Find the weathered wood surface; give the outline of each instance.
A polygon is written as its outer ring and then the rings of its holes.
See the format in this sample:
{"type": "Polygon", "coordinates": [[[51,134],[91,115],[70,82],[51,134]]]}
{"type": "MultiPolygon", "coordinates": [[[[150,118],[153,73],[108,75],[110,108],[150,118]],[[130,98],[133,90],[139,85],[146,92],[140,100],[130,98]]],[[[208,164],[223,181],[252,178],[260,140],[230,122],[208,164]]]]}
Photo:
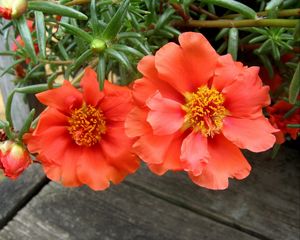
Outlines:
{"type": "MultiPolygon", "coordinates": [[[[12,181],[7,179],[0,182],[0,228],[2,228],[31,197],[44,185],[47,181],[40,167],[41,166],[33,166],[28,169],[17,181],[12,181]]],[[[24,101],[24,95],[16,94],[14,97],[12,108],[13,109],[12,114],[15,129],[20,129],[22,125],[27,117],[29,112],[29,108],[24,101]]],[[[0,78],[0,88],[4,101],[15,86],[12,81],[16,78],[13,75],[6,74],[0,78]]],[[[11,65],[13,61],[11,57],[0,56],[0,74],[9,66],[11,65]]],[[[6,51],[6,40],[0,34],[0,51],[6,51]]],[[[11,30],[10,39],[12,39],[13,32],[11,30]]],[[[12,40],[8,40],[8,44],[12,44],[12,40]]]]}
{"type": "Polygon", "coordinates": [[[156,196],[195,212],[230,226],[240,229],[253,235],[265,239],[300,240],[300,150],[286,148],[282,148],[276,159],[269,159],[269,153],[259,154],[246,154],[253,168],[249,177],[242,181],[231,181],[229,189],[225,191],[212,191],[197,187],[196,185],[192,184],[185,174],[175,173],[168,173],[162,178],[158,178],[148,171],[139,171],[135,177],[129,179],[131,183],[156,196]]]}
{"type": "Polygon", "coordinates": [[[13,240],[17,239],[28,240],[55,239],[111,239],[126,240],[139,239],[143,240],[150,239],[156,240],[161,239],[184,239],[188,240],[195,239],[224,239],[225,235],[227,239],[252,240],[256,238],[229,227],[218,223],[185,209],[167,202],[126,184],[113,187],[104,192],[94,192],[86,188],[74,189],[67,190],[56,184],[52,183],[44,188],[0,233],[0,240],[13,240]]]}
{"type": "Polygon", "coordinates": [[[285,239],[298,240],[300,235],[299,224],[300,219],[299,202],[300,198],[299,179],[299,151],[283,148],[277,159],[271,160],[264,155],[247,154],[253,165],[252,174],[244,181],[233,181],[227,191],[211,191],[200,188],[191,183],[185,175],[180,173],[170,173],[162,177],[155,176],[144,168],[135,175],[128,178],[123,184],[115,186],[104,192],[94,192],[86,188],[72,189],[66,189],[53,183],[46,185],[40,193],[30,201],[0,233],[0,239],[98,239],[234,239],[285,239]]]}
{"type": "Polygon", "coordinates": [[[31,166],[18,180],[14,181],[7,179],[0,182],[0,228],[6,225],[8,221],[10,221],[14,216],[32,197],[32,196],[36,195],[39,190],[48,182],[43,173],[40,166],[31,166]]]}

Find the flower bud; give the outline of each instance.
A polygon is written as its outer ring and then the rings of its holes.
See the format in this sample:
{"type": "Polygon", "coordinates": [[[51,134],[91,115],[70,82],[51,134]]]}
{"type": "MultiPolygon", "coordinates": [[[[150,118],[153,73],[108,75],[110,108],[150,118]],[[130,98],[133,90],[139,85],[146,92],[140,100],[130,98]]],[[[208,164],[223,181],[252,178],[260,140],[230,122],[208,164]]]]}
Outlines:
{"type": "Polygon", "coordinates": [[[0,129],[0,142],[2,142],[8,139],[7,138],[5,131],[2,129],[0,129]]]}
{"type": "Polygon", "coordinates": [[[13,19],[17,18],[23,14],[27,9],[27,0],[0,0],[0,16],[1,16],[6,19],[13,19]]]}
{"type": "Polygon", "coordinates": [[[0,161],[3,169],[6,176],[12,179],[16,179],[31,163],[31,160],[28,152],[21,146],[11,141],[6,141],[2,143],[0,143],[0,161]]]}
{"type": "Polygon", "coordinates": [[[101,53],[106,47],[106,43],[103,40],[99,39],[95,39],[91,42],[91,46],[90,46],[93,52],[97,53],[101,53]]]}

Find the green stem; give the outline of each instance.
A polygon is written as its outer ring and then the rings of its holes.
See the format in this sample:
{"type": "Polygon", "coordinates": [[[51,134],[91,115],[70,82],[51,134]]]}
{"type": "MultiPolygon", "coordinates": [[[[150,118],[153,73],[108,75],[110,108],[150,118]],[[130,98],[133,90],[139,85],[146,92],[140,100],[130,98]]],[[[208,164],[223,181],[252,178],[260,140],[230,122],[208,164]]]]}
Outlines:
{"type": "Polygon", "coordinates": [[[13,97],[15,93],[15,90],[13,90],[9,95],[7,98],[5,110],[5,115],[6,119],[9,123],[9,125],[12,129],[13,127],[13,123],[12,119],[11,112],[13,97]]]}
{"type": "Polygon", "coordinates": [[[287,124],[287,127],[290,128],[300,128],[300,124],[287,124]]]}
{"type": "Polygon", "coordinates": [[[48,60],[40,59],[38,60],[42,63],[49,64],[66,65],[72,64],[75,62],[71,60],[66,61],[56,60],[48,60]]]}
{"type": "MultiPolygon", "coordinates": [[[[287,9],[279,11],[278,10],[277,16],[280,17],[298,16],[300,15],[300,8],[295,8],[297,9],[287,9]]],[[[233,19],[242,15],[240,14],[231,14],[229,15],[223,16],[220,18],[225,19],[233,19]]],[[[263,17],[261,16],[267,16],[268,12],[267,11],[263,11],[261,12],[257,12],[257,16],[263,17]]]]}
{"type": "Polygon", "coordinates": [[[174,24],[175,26],[184,27],[190,27],[211,28],[233,28],[254,27],[279,27],[294,28],[299,20],[289,19],[247,19],[245,20],[210,20],[206,21],[196,20],[191,20],[186,23],[184,22],[175,22],[174,24]]]}
{"type": "Polygon", "coordinates": [[[65,4],[67,6],[72,6],[77,5],[86,4],[90,2],[90,0],[74,0],[65,4]]]}

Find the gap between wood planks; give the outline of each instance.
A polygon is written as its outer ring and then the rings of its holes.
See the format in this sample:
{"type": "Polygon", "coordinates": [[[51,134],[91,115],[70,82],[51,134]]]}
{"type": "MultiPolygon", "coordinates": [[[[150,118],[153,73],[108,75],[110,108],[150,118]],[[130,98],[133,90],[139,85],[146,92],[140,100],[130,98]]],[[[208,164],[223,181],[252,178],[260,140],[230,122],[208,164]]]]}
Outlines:
{"type": "Polygon", "coordinates": [[[162,193],[159,191],[155,191],[134,183],[130,181],[125,181],[124,183],[130,186],[147,193],[155,197],[165,201],[173,205],[175,205],[184,209],[192,212],[207,218],[216,222],[235,229],[254,237],[255,237],[262,240],[272,240],[272,239],[250,229],[243,227],[217,215],[214,214],[210,211],[202,211],[176,199],[176,198],[173,199],[168,196],[166,196],[162,193]]]}
{"type": "Polygon", "coordinates": [[[13,207],[9,212],[0,222],[0,231],[17,215],[19,211],[23,209],[31,200],[32,199],[39,194],[39,193],[50,181],[46,178],[42,179],[37,185],[28,192],[25,198],[24,198],[13,207]]]}
{"type": "MultiPolygon", "coordinates": [[[[148,194],[175,206],[187,210],[204,217],[221,224],[240,231],[249,235],[257,238],[263,240],[270,240],[272,239],[253,231],[249,229],[244,228],[225,219],[215,215],[211,212],[199,211],[199,209],[196,209],[175,199],[170,198],[165,196],[159,192],[151,190],[141,186],[128,181],[126,181],[122,184],[125,184],[148,194]]],[[[40,193],[45,186],[47,186],[50,181],[47,178],[42,181],[38,183],[36,187],[31,190],[24,199],[15,206],[11,211],[0,223],[0,232],[18,213],[18,212],[25,208],[28,203],[40,193]]]]}

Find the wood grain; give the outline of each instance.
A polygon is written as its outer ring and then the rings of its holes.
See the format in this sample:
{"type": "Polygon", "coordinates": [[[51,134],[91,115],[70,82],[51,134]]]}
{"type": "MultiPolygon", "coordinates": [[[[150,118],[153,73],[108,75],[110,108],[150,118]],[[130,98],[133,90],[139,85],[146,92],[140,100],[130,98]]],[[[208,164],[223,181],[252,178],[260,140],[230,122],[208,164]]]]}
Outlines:
{"type": "Polygon", "coordinates": [[[7,222],[11,220],[14,216],[31,198],[33,196],[48,182],[45,177],[43,172],[40,166],[32,166],[24,172],[17,180],[13,181],[9,179],[4,179],[0,184],[0,229],[7,224],[7,222]]]}
{"type": "Polygon", "coordinates": [[[247,157],[253,167],[252,172],[248,178],[242,181],[235,180],[230,182],[230,188],[224,191],[211,191],[198,187],[189,180],[187,175],[180,173],[168,173],[164,176],[159,178],[148,171],[142,170],[128,180],[131,184],[160,198],[183,207],[199,214],[210,218],[222,223],[242,230],[260,238],[265,239],[299,240],[300,234],[300,151],[293,149],[283,147],[277,158],[273,160],[268,157],[270,153],[258,154],[248,153],[247,157]]]}
{"type": "Polygon", "coordinates": [[[44,188],[0,233],[0,240],[13,240],[17,239],[28,240],[55,239],[94,239],[127,240],[139,239],[144,240],[152,239],[154,240],[163,239],[167,240],[222,239],[226,236],[226,239],[252,240],[257,239],[232,228],[228,227],[196,214],[190,211],[169,203],[126,184],[115,186],[104,192],[93,192],[85,187],[74,189],[66,189],[56,184],[52,183],[44,188]]]}

